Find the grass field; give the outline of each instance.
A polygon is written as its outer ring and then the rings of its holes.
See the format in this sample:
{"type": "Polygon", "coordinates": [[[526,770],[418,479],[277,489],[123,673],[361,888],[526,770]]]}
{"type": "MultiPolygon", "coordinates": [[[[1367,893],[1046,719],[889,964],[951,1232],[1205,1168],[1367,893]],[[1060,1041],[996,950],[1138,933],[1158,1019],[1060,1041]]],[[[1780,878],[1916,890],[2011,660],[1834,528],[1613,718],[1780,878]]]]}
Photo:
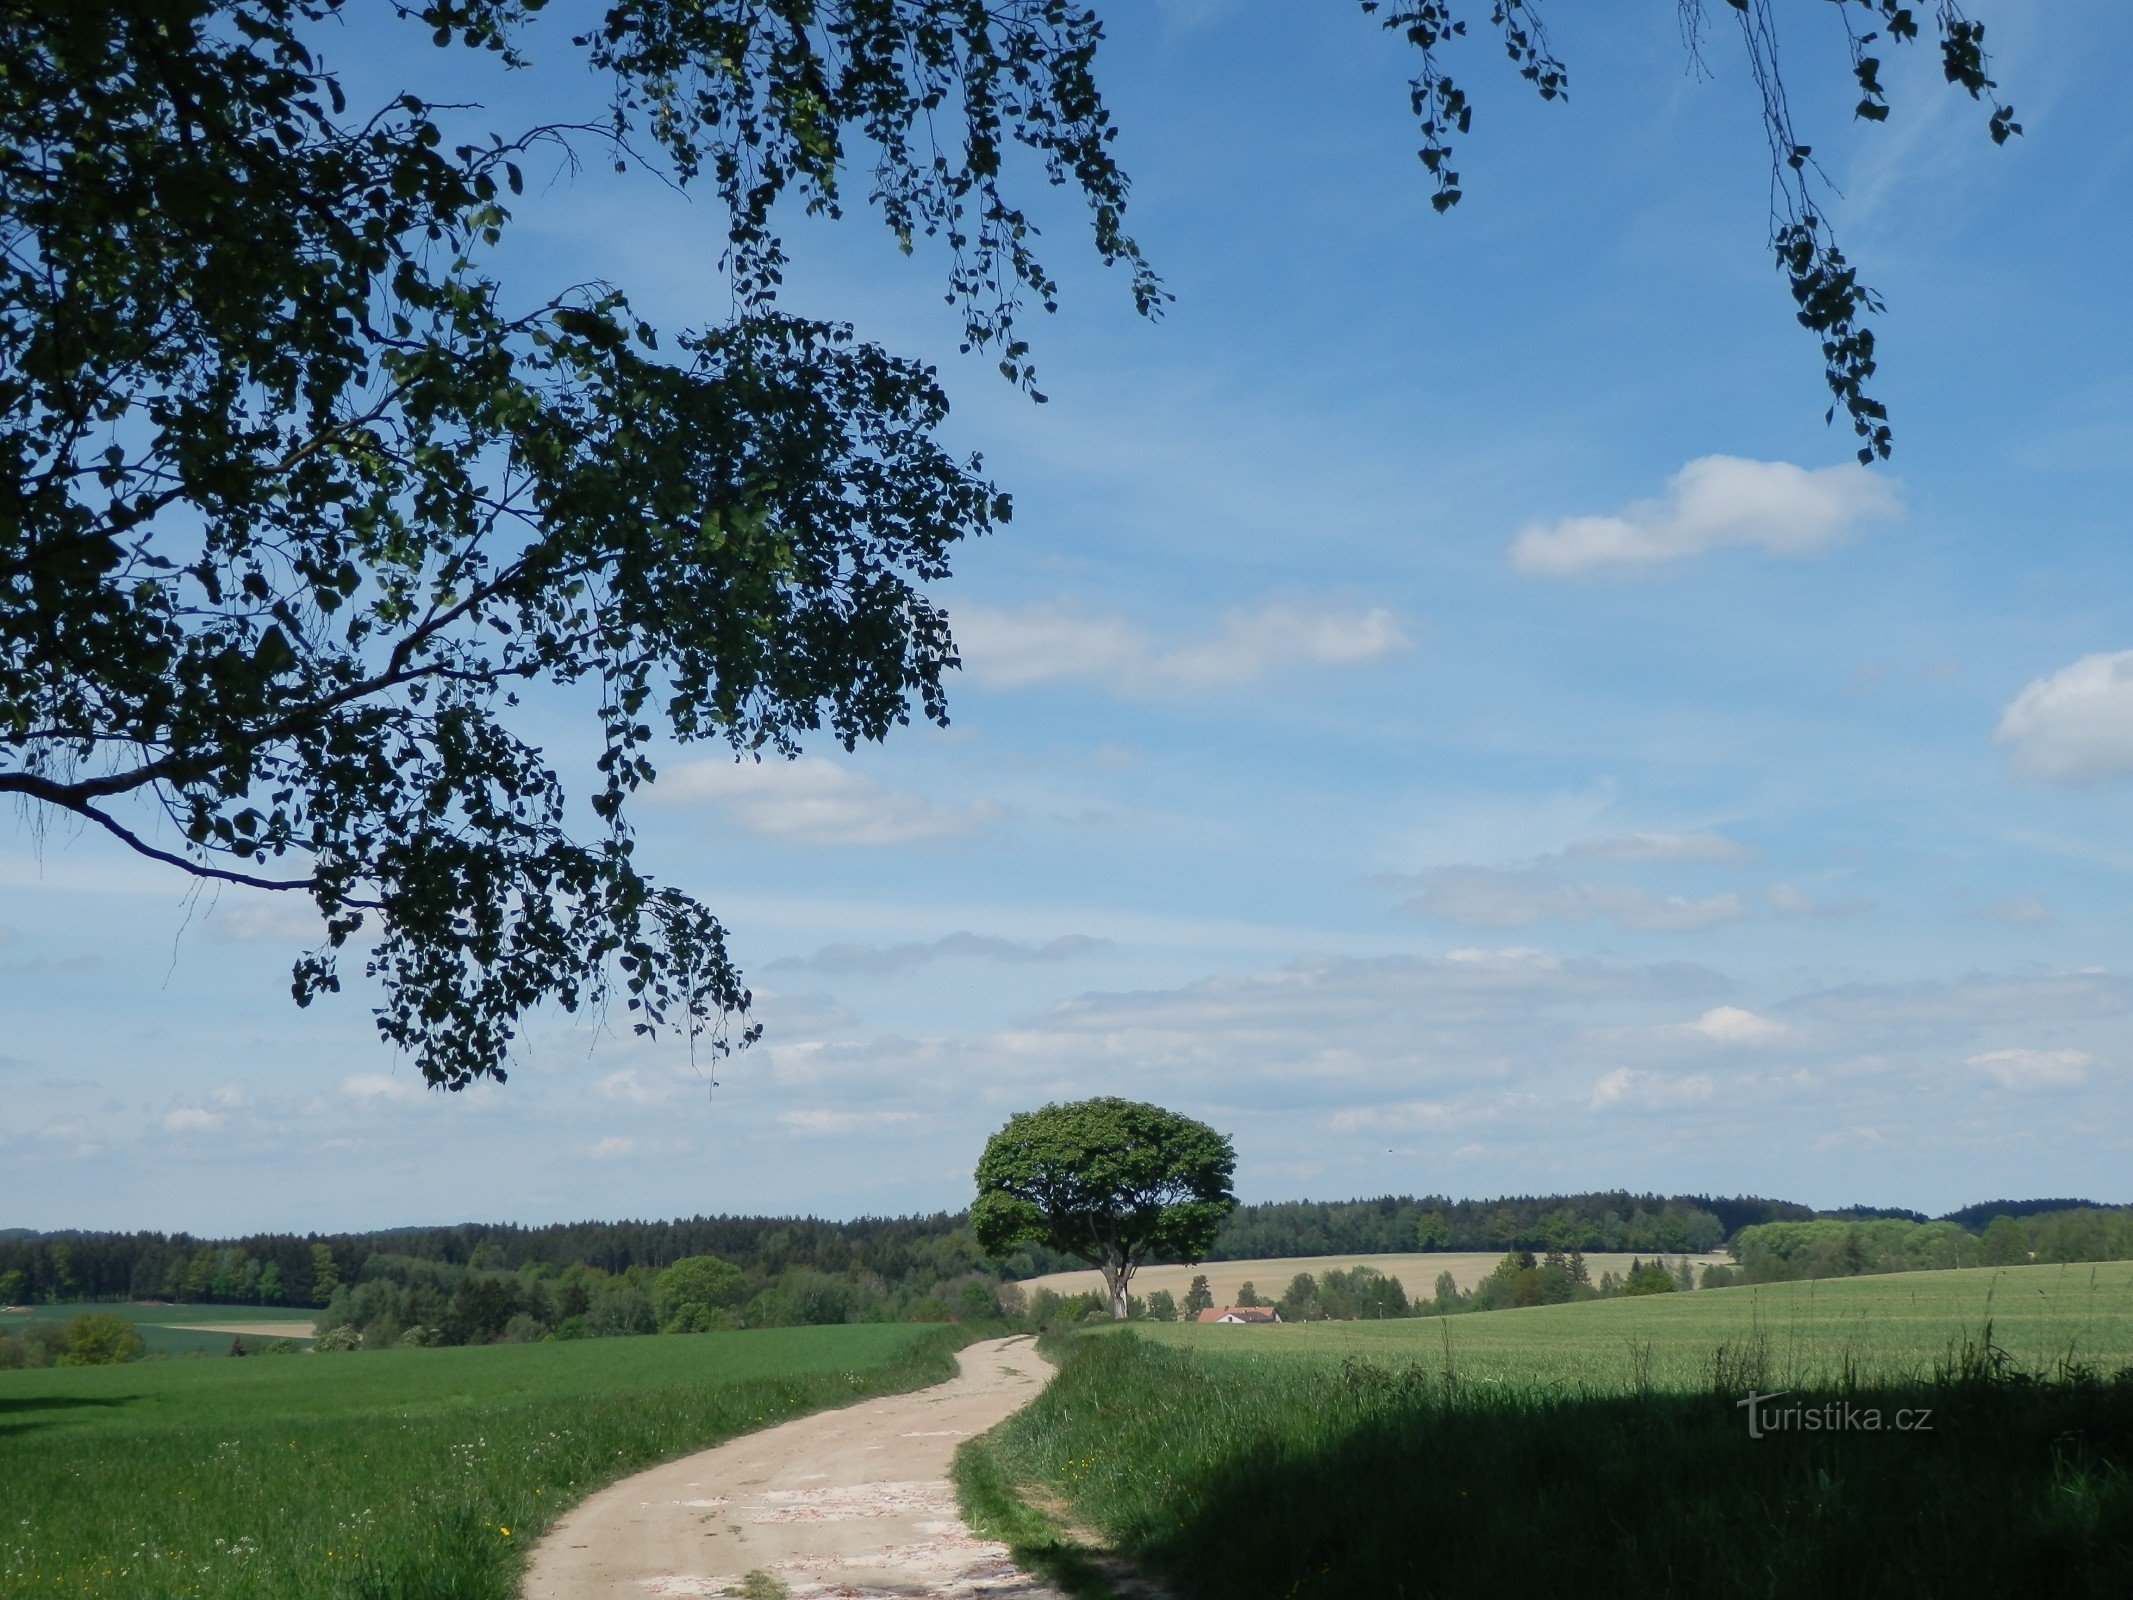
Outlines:
{"type": "Polygon", "coordinates": [[[1183,1600],[1248,1593],[1321,1600],[1371,1596],[1959,1596],[2034,1593],[2118,1598],[2133,1592],[2133,1383],[2101,1371],[2133,1357],[2133,1265],[1886,1276],[1397,1322],[1272,1328],[1158,1327],[1071,1335],[1054,1385],[958,1463],[966,1500],[1043,1569],[1068,1576],[1087,1564],[1072,1538],[1042,1528],[1047,1502],[1149,1570],[1183,1600]],[[1741,1396],[1791,1390],[1762,1408],[1763,1437],[1751,1437],[1741,1396]],[[1770,1421],[1778,1405],[1799,1408],[1792,1425],[1770,1421]]]}
{"type": "MultiPolygon", "coordinates": [[[[1472,1290],[1503,1259],[1503,1252],[1426,1252],[1273,1258],[1180,1265],[1154,1265],[1141,1268],[1132,1279],[1131,1292],[1142,1297],[1163,1288],[1182,1301],[1195,1275],[1206,1275],[1215,1305],[1234,1305],[1239,1287],[1249,1281],[1264,1300],[1275,1301],[1297,1273],[1321,1274],[1366,1265],[1399,1280],[1410,1299],[1431,1297],[1438,1274],[1450,1271],[1461,1290],[1472,1290]]],[[[1026,1293],[1044,1286],[1067,1296],[1103,1288],[1100,1273],[1091,1269],[1057,1272],[1021,1281],[1026,1293]]],[[[1595,1283],[1604,1272],[1624,1273],[1634,1259],[1655,1260],[1651,1255],[1592,1253],[1584,1258],[1595,1283]]],[[[1721,1253],[1689,1256],[1698,1266],[1731,1262],[1731,1256],[1721,1253]]]]}
{"type": "Polygon", "coordinates": [[[203,1332],[182,1324],[260,1325],[304,1324],[308,1334],[311,1316],[302,1309],[218,1304],[153,1304],[83,1302],[32,1306],[26,1313],[0,1313],[0,1333],[19,1333],[31,1322],[62,1322],[82,1312],[112,1313],[136,1325],[151,1354],[174,1355],[195,1352],[220,1355],[228,1352],[232,1336],[229,1332],[203,1332]]]}
{"type": "Polygon", "coordinates": [[[1995,1340],[2020,1362],[2041,1367],[2066,1354],[2110,1368],[2133,1365],[2133,1262],[1923,1272],[1756,1286],[1424,1319],[1261,1326],[1135,1324],[1151,1340],[1249,1362],[1337,1361],[1350,1355],[1389,1367],[1416,1363],[1441,1372],[1448,1344],[1456,1374],[1478,1383],[1617,1389],[1637,1377],[1659,1387],[1690,1391],[1704,1386],[1715,1347],[1759,1338],[1767,1345],[1772,1383],[1836,1382],[1848,1360],[1863,1380],[1921,1376],[1966,1333],[1976,1337],[1991,1318],[1995,1340]]]}
{"type": "Polygon", "coordinates": [[[812,1409],[942,1379],[953,1371],[954,1329],[875,1325],[248,1360],[0,1372],[0,1592],[8,1596],[228,1597],[232,1600],[503,1600],[515,1593],[522,1556],[545,1525],[589,1490],[631,1470],[812,1409]]]}

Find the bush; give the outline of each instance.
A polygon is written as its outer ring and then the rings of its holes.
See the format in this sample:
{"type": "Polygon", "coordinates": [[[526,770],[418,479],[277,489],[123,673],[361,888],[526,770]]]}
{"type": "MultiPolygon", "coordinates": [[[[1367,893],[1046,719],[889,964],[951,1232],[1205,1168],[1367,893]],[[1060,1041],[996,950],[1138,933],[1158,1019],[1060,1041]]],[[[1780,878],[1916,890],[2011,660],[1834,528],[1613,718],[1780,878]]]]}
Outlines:
{"type": "Polygon", "coordinates": [[[1659,1261],[1644,1263],[1633,1260],[1631,1268],[1622,1281],[1622,1295],[1637,1296],[1675,1292],[1678,1288],[1675,1276],[1659,1261]]]}
{"type": "Polygon", "coordinates": [[[61,1349],[54,1364],[61,1366],[86,1366],[118,1364],[140,1358],[146,1351],[145,1340],[131,1323],[112,1313],[82,1313],[66,1322],[61,1337],[61,1349]]]}
{"type": "Polygon", "coordinates": [[[321,1353],[333,1353],[355,1351],[362,1348],[363,1340],[361,1333],[354,1326],[343,1324],[325,1330],[319,1334],[313,1345],[314,1350],[321,1353]]]}

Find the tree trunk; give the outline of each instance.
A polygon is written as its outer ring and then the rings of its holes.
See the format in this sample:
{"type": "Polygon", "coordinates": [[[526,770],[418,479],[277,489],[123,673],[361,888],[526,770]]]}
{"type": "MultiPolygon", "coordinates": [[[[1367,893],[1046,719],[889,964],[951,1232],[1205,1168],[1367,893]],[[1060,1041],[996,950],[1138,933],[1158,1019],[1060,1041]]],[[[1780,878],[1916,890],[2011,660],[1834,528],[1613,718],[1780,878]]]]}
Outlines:
{"type": "Polygon", "coordinates": [[[1104,1261],[1100,1267],[1112,1304],[1112,1314],[1115,1320],[1127,1320],[1129,1314],[1128,1297],[1128,1284],[1133,1271],[1132,1263],[1122,1261],[1104,1261]]]}

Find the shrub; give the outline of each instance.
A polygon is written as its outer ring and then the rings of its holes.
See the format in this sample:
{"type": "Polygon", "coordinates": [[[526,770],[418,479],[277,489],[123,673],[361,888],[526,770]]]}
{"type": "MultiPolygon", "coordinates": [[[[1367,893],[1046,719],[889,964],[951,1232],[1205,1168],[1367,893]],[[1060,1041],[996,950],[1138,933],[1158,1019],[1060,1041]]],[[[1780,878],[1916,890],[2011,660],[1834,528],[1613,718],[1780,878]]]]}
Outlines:
{"type": "Polygon", "coordinates": [[[362,1348],[363,1340],[361,1333],[354,1326],[344,1324],[322,1331],[314,1342],[314,1350],[323,1353],[333,1353],[355,1351],[362,1348]]]}
{"type": "Polygon", "coordinates": [[[146,1352],[145,1340],[131,1323],[112,1313],[82,1313],[66,1322],[61,1337],[61,1348],[55,1364],[62,1366],[110,1365],[138,1359],[146,1352]]]}
{"type": "Polygon", "coordinates": [[[1645,1263],[1633,1260],[1630,1270],[1622,1280],[1622,1295],[1635,1296],[1675,1292],[1678,1287],[1674,1274],[1667,1269],[1663,1263],[1656,1261],[1645,1263]]]}

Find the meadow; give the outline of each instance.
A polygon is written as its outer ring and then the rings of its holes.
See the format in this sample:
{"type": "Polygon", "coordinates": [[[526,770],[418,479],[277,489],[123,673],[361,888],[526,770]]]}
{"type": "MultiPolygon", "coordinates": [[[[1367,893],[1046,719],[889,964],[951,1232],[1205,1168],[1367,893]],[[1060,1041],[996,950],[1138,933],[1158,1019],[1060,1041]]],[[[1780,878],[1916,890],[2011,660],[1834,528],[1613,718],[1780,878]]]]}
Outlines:
{"type": "Polygon", "coordinates": [[[74,1302],[35,1305],[22,1312],[0,1313],[0,1334],[19,1334],[32,1323],[61,1323],[80,1313],[113,1314],[134,1325],[152,1355],[228,1354],[233,1336],[229,1329],[257,1326],[263,1330],[259,1339],[294,1336],[292,1330],[300,1324],[308,1341],[312,1316],[299,1308],[221,1304],[173,1304],[74,1302]]]}
{"type": "Polygon", "coordinates": [[[1139,1325],[1060,1339],[1061,1376],[1035,1402],[963,1453],[957,1473],[968,1507],[1034,1565],[1091,1593],[1103,1590],[1098,1549],[1129,1557],[1183,1600],[1247,1593],[1315,1600],[1370,1595],[1781,1596],[1850,1593],[1916,1597],[2045,1592],[2068,1596],[2133,1594],[2133,1383],[2114,1372],[2133,1356],[2133,1265],[1904,1274],[1383,1323],[1234,1328],[1139,1325]],[[1760,1405],[1757,1438],[1741,1399],[1790,1390],[1760,1405]]]}
{"type": "Polygon", "coordinates": [[[855,1325],[570,1342],[0,1372],[0,1484],[7,1486],[0,1528],[0,1592],[10,1596],[226,1597],[230,1600],[505,1600],[514,1594],[524,1555],[546,1524],[586,1493],[630,1471],[814,1409],[945,1379],[962,1338],[945,1326],[855,1325]]]}
{"type": "Polygon", "coordinates": [[[1448,1354],[1454,1376],[1484,1384],[1612,1390],[1634,1382],[1684,1392],[1703,1386],[1717,1345],[1764,1347],[1772,1385],[1841,1383],[1848,1365],[1858,1379],[1902,1379],[1927,1374],[1955,1340],[1978,1337],[1989,1318],[1995,1342],[2022,1366],[2047,1367],[2066,1357],[2110,1369],[2133,1365],[2133,1261],[1937,1271],[1784,1283],[1419,1319],[1251,1326],[1135,1324],[1152,1341],[1244,1364],[1340,1361],[1350,1357],[1392,1367],[1418,1363],[1442,1373],[1448,1354]]]}

